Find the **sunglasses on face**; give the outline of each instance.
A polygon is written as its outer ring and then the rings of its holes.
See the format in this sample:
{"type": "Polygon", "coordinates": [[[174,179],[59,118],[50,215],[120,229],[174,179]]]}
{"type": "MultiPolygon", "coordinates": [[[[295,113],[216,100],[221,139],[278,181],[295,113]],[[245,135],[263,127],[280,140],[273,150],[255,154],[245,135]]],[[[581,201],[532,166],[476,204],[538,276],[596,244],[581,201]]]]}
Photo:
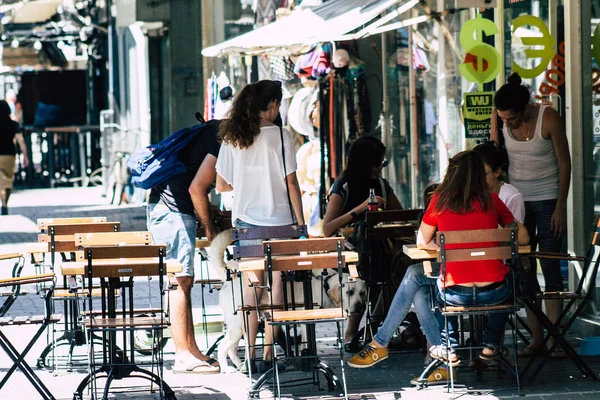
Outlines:
{"type": "Polygon", "coordinates": [[[389,162],[387,159],[383,159],[380,166],[383,168],[388,166],[389,162]]]}

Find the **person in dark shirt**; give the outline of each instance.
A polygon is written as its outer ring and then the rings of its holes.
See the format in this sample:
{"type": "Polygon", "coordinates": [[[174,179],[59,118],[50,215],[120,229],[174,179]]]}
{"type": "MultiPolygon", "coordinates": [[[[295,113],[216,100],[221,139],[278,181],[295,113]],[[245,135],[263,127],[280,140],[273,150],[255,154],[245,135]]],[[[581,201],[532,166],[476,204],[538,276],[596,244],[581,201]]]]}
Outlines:
{"type": "Polygon", "coordinates": [[[15,138],[18,142],[23,154],[23,166],[26,167],[29,163],[26,145],[22,136],[19,132],[19,125],[11,119],[11,110],[7,102],[3,100],[0,103],[0,193],[1,215],[8,215],[8,201],[12,192],[14,176],[16,155],[15,142],[15,138]]]}
{"type": "Polygon", "coordinates": [[[178,155],[186,167],[186,172],[173,176],[165,182],[151,189],[148,207],[148,229],[152,232],[155,243],[167,244],[167,259],[176,259],[182,264],[182,271],[176,275],[178,287],[171,295],[171,330],[176,350],[176,355],[173,372],[215,373],[219,371],[219,366],[217,361],[204,355],[199,349],[195,340],[192,315],[191,290],[194,280],[194,262],[196,227],[197,223],[195,211],[205,227],[208,239],[212,240],[217,231],[210,215],[208,193],[216,177],[215,166],[220,147],[217,138],[219,120],[208,121],[204,130],[197,135],[178,155]]]}
{"type": "MultiPolygon", "coordinates": [[[[374,137],[364,136],[355,141],[351,147],[348,155],[347,166],[341,177],[336,180],[330,189],[329,200],[324,218],[323,229],[325,236],[334,236],[340,228],[349,225],[364,217],[364,213],[367,208],[370,189],[374,189],[379,208],[383,209],[396,210],[402,209],[402,206],[387,180],[381,177],[381,171],[387,164],[385,157],[386,148],[381,141],[374,137]]],[[[349,318],[344,340],[344,349],[348,352],[356,352],[361,351],[357,333],[363,314],[352,314],[349,318]]]]}

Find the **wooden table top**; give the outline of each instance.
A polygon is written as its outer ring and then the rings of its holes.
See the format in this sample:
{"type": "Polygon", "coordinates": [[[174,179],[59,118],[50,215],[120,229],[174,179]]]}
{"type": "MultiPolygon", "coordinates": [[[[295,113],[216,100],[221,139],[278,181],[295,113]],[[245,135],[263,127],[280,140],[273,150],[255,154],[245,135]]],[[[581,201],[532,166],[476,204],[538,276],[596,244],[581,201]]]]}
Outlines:
{"type": "Polygon", "coordinates": [[[47,242],[35,242],[31,243],[26,243],[25,246],[25,252],[29,254],[34,253],[48,253],[49,251],[49,243],[47,242]]]}
{"type": "MultiPolygon", "coordinates": [[[[263,271],[266,267],[266,257],[258,257],[256,258],[249,258],[241,260],[228,261],[227,263],[230,268],[238,270],[242,272],[259,271],[263,271]]],[[[342,251],[342,255],[344,258],[346,264],[358,262],[358,253],[353,251],[342,251]]],[[[319,257],[328,256],[335,253],[331,253],[311,254],[310,257],[319,257]]],[[[272,258],[277,259],[277,256],[272,258]]]]}
{"type": "MultiPolygon", "coordinates": [[[[438,254],[439,250],[433,250],[419,249],[416,244],[408,244],[403,246],[403,250],[404,254],[408,255],[411,259],[415,260],[430,259],[436,259],[438,254]]],[[[529,244],[525,246],[519,246],[518,251],[519,254],[527,254],[531,252],[529,244]]]]}
{"type": "MultiPolygon", "coordinates": [[[[93,264],[96,267],[111,268],[117,268],[130,267],[130,269],[139,268],[146,268],[156,266],[158,262],[158,258],[137,258],[133,259],[103,259],[94,261],[93,264]]],[[[87,265],[87,261],[83,261],[79,262],[65,262],[60,264],[61,271],[62,275],[84,275],[87,265]]],[[[175,260],[166,260],[166,273],[176,273],[181,272],[182,268],[181,264],[175,260]]]]}

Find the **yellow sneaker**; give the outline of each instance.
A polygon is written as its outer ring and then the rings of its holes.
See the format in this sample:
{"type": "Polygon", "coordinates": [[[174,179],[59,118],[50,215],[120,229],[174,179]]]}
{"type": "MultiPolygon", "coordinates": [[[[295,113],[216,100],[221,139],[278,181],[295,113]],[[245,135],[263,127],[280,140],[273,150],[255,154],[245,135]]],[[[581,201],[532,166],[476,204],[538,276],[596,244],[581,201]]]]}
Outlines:
{"type": "Polygon", "coordinates": [[[384,360],[388,358],[388,351],[387,347],[383,348],[374,346],[369,343],[364,349],[354,356],[348,361],[348,365],[353,368],[367,368],[371,367],[379,362],[384,360]]]}
{"type": "MultiPolygon", "coordinates": [[[[444,366],[445,367],[440,367],[435,370],[428,376],[426,380],[420,380],[419,377],[414,378],[410,381],[411,385],[420,386],[432,385],[441,384],[446,384],[449,378],[449,374],[448,369],[444,366]]],[[[453,377],[455,384],[458,379],[458,369],[455,368],[453,372],[453,377]]]]}

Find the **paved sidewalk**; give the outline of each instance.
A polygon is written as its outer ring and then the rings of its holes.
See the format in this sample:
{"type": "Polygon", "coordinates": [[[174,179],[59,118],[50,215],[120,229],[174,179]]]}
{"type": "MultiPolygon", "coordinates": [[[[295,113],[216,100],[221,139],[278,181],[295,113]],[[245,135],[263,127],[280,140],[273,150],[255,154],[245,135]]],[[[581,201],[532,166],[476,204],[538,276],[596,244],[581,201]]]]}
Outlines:
{"type": "MultiPolygon", "coordinates": [[[[0,218],[0,252],[20,251],[24,242],[36,241],[36,219],[43,217],[92,216],[107,216],[110,221],[121,221],[123,230],[145,230],[145,208],[140,206],[112,206],[102,197],[100,188],[52,189],[17,191],[11,200],[10,216],[0,218]]],[[[391,354],[389,359],[370,369],[357,370],[346,367],[347,386],[352,399],[448,399],[452,397],[441,386],[417,390],[408,383],[422,370],[424,354],[419,352],[400,354],[391,354]]],[[[172,373],[173,346],[170,339],[165,349],[165,380],[175,391],[178,399],[246,399],[250,383],[249,379],[241,373],[206,375],[189,374],[179,375],[172,373]]],[[[551,360],[534,383],[523,386],[523,394],[529,399],[600,399],[600,384],[582,376],[568,360],[551,360]]],[[[484,371],[482,382],[476,382],[474,374],[463,369],[459,371],[459,382],[478,390],[480,394],[474,393],[460,395],[459,389],[454,397],[485,399],[515,398],[519,395],[511,387],[511,381],[505,372],[499,379],[495,371],[484,371]]],[[[35,370],[57,399],[71,399],[74,390],[86,374],[84,346],[76,349],[78,367],[70,372],[63,368],[52,372],[35,370]]],[[[0,393],[0,399],[39,399],[38,395],[21,372],[17,370],[0,393]]],[[[334,326],[318,329],[319,340],[326,346],[321,355],[340,377],[340,363],[334,357],[337,351],[334,346],[334,326]]],[[[218,333],[204,334],[200,323],[202,289],[196,286],[193,293],[194,311],[198,344],[205,349],[218,337],[218,333]]],[[[126,393],[110,394],[113,399],[158,399],[159,395],[150,393],[147,386],[136,393],[131,392],[132,387],[146,382],[127,379],[115,382],[115,387],[127,385],[126,393]]],[[[31,294],[19,298],[11,310],[12,315],[40,314],[42,309],[39,297],[31,294]]],[[[1,329],[19,350],[23,348],[35,327],[21,326],[1,329]]],[[[295,396],[287,395],[286,398],[329,398],[327,392],[319,391],[309,384],[291,389],[295,396]]],[[[43,334],[26,358],[30,365],[34,366],[37,358],[46,343],[46,338],[43,334]]],[[[217,311],[218,292],[205,290],[204,298],[210,314],[217,311]]],[[[0,352],[0,380],[12,363],[4,352],[0,352]]],[[[600,357],[587,357],[592,369],[600,372],[600,357]]],[[[10,273],[10,263],[0,261],[0,276],[5,277],[10,273]]],[[[138,285],[139,290],[136,295],[148,297],[148,285],[138,285]]],[[[283,374],[281,379],[298,378],[300,374],[283,374]]],[[[272,397],[270,391],[265,390],[260,397],[272,397]]],[[[574,336],[569,339],[577,346],[580,339],[574,336]]],[[[33,272],[31,265],[27,265],[24,274],[33,272]]],[[[35,288],[29,287],[31,293],[35,288]]]]}

